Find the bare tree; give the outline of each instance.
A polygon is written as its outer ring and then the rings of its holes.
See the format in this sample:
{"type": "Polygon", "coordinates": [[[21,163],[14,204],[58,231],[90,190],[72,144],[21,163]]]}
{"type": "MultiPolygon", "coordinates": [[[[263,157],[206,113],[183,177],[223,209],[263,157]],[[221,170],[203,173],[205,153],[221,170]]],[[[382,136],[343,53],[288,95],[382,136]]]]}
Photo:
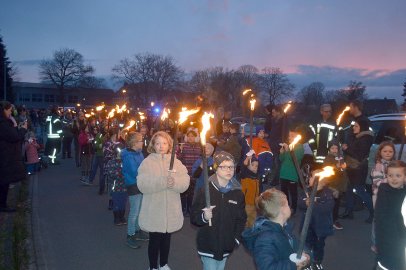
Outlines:
{"type": "Polygon", "coordinates": [[[345,88],[340,90],[342,94],[346,97],[348,101],[355,100],[362,100],[360,101],[367,99],[368,97],[366,93],[366,86],[364,86],[362,82],[352,81],[350,81],[349,85],[345,88]]]}
{"type": "Polygon", "coordinates": [[[87,76],[89,76],[94,73],[94,68],[92,66],[84,64],[83,56],[79,53],[72,49],[65,48],[54,52],[52,59],[48,59],[41,61],[39,74],[42,81],[47,83],[51,83],[55,85],[59,91],[60,96],[59,101],[60,105],[64,105],[65,99],[64,101],[65,88],[69,86],[75,86],[87,76]]]}
{"type": "Polygon", "coordinates": [[[155,84],[157,89],[155,89],[154,93],[151,93],[151,87],[147,87],[149,89],[137,88],[144,95],[155,95],[159,100],[169,91],[174,90],[183,77],[183,70],[175,64],[175,60],[170,56],[164,56],[156,54],[146,53],[139,54],[135,54],[131,59],[127,58],[120,60],[119,64],[113,67],[112,71],[113,73],[113,79],[120,82],[128,84],[135,84],[148,85],[155,84]]]}
{"type": "Polygon", "coordinates": [[[279,68],[271,67],[263,68],[259,78],[259,83],[261,90],[267,92],[269,95],[269,100],[270,104],[275,104],[284,100],[289,97],[293,94],[295,88],[294,84],[291,83],[287,77],[287,75],[282,72],[279,68]]]}
{"type": "Polygon", "coordinates": [[[301,89],[297,95],[297,100],[301,102],[307,106],[320,106],[324,101],[324,93],[325,87],[323,83],[319,82],[314,82],[309,85],[301,89]]]}

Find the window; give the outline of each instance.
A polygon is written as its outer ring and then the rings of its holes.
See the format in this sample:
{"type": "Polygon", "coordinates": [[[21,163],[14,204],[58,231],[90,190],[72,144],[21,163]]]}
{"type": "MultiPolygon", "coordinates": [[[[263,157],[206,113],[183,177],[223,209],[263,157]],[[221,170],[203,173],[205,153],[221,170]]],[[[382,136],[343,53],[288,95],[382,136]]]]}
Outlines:
{"type": "Polygon", "coordinates": [[[55,102],[55,96],[53,95],[48,95],[46,94],[44,98],[44,101],[47,102],[51,103],[55,102]]]}
{"type": "Polygon", "coordinates": [[[31,97],[30,93],[21,93],[19,97],[19,101],[22,102],[29,102],[31,97]]]}
{"type": "Polygon", "coordinates": [[[43,98],[42,94],[33,93],[32,96],[32,102],[42,102],[43,98]]]}
{"type": "Polygon", "coordinates": [[[68,96],[68,103],[74,103],[74,104],[78,103],[78,96],[68,96]]]}

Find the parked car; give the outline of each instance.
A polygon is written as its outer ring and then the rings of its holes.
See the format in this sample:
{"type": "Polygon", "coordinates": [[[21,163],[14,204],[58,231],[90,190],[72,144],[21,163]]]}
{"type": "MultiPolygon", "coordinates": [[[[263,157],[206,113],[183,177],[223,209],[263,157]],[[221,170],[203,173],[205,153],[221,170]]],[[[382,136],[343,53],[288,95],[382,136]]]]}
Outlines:
{"type": "MultiPolygon", "coordinates": [[[[235,117],[231,119],[230,120],[231,123],[236,123],[240,124],[241,128],[240,129],[240,133],[242,130],[243,129],[246,135],[250,133],[250,120],[249,118],[240,116],[241,117],[235,117]]],[[[253,134],[255,134],[256,130],[256,126],[263,126],[265,123],[266,119],[262,117],[254,117],[253,120],[253,134]]]]}

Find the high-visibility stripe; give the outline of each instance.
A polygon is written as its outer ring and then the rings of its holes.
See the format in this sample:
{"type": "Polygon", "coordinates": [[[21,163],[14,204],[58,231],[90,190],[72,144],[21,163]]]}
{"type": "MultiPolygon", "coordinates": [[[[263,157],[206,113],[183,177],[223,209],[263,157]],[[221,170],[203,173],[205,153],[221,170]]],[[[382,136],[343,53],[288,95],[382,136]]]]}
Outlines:
{"type": "Polygon", "coordinates": [[[56,152],[56,148],[54,148],[53,153],[53,154],[48,156],[50,159],[51,157],[51,163],[54,163],[55,162],[56,154],[55,156],[56,152]]]}
{"type": "Polygon", "coordinates": [[[58,134],[47,134],[47,137],[50,138],[60,138],[60,135],[58,134]]]}
{"type": "Polygon", "coordinates": [[[335,126],[333,125],[328,124],[324,123],[322,123],[321,122],[320,127],[322,127],[334,130],[335,128],[335,126]]]}

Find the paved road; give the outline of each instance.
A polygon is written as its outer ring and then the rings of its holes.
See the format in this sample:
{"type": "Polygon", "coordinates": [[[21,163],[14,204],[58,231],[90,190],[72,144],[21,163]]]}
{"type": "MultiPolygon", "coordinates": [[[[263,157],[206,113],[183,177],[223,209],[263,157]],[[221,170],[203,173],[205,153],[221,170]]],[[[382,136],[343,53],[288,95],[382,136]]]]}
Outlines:
{"type": "MultiPolygon", "coordinates": [[[[31,177],[33,189],[33,226],[35,247],[37,256],[37,262],[39,269],[75,270],[112,269],[124,270],[129,269],[148,269],[147,243],[143,243],[142,249],[132,250],[125,245],[126,227],[118,227],[113,225],[112,212],[107,210],[108,199],[106,195],[101,196],[97,194],[98,186],[86,187],[81,185],[79,179],[79,170],[75,168],[72,160],[64,160],[61,165],[52,166],[36,175],[31,177]]],[[[370,225],[364,223],[367,212],[356,212],[356,218],[352,221],[342,222],[346,229],[338,232],[327,240],[325,260],[325,269],[332,270],[357,270],[372,269],[374,257],[370,250],[370,225]]],[[[201,269],[201,263],[196,253],[195,240],[196,231],[187,218],[182,230],[174,234],[172,240],[169,264],[173,270],[194,269],[201,269]]],[[[226,269],[239,270],[255,269],[252,259],[241,246],[230,258],[226,269]]]]}

